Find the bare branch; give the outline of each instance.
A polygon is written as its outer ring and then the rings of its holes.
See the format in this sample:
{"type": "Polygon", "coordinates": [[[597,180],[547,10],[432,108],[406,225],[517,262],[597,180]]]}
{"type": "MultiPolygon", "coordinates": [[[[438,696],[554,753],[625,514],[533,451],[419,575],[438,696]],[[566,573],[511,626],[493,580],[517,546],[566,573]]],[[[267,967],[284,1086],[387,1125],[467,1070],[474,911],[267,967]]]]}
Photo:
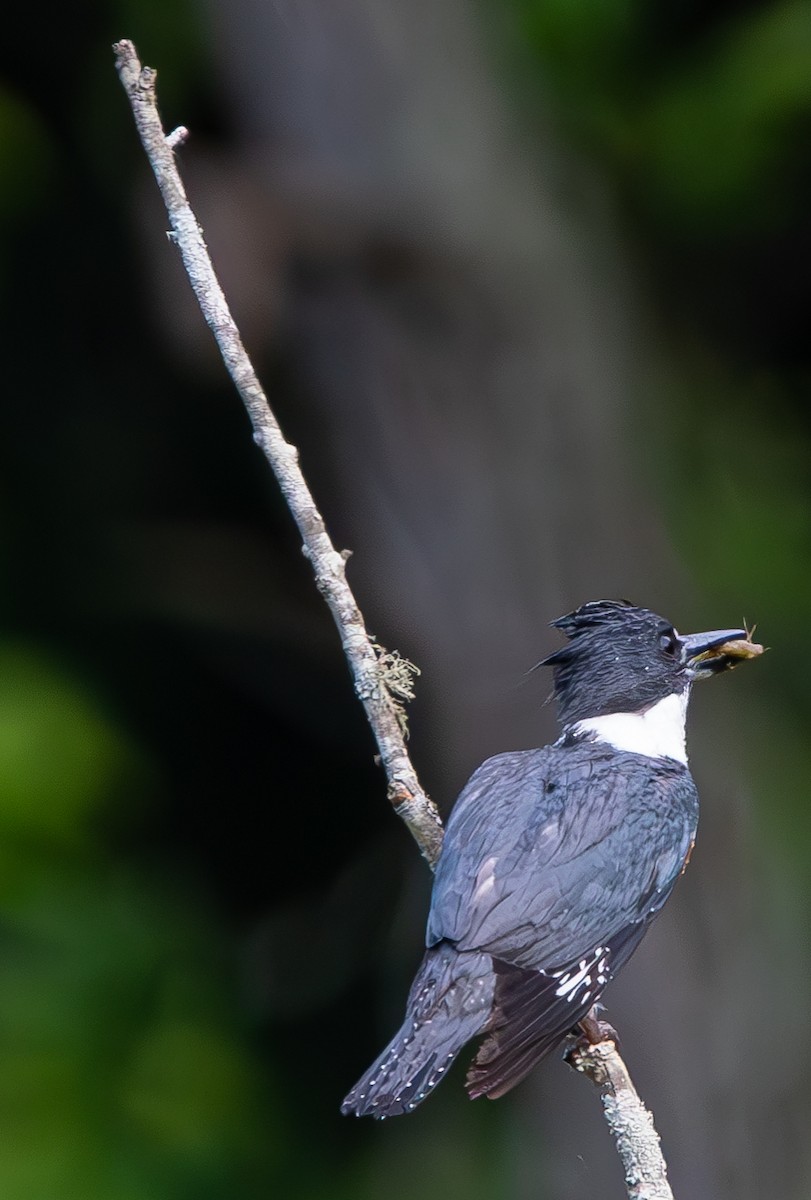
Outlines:
{"type": "Polygon", "coordinates": [[[606,1031],[606,1027],[590,1014],[581,1024],[587,1039],[597,1035],[600,1040],[579,1042],[565,1057],[574,1069],[588,1076],[600,1090],[605,1117],[623,1165],[628,1200],[674,1200],[667,1178],[666,1166],[652,1116],[639,1097],[614,1039],[606,1031]]]}
{"type": "Polygon", "coordinates": [[[285,440],[247,354],[217,278],[198,222],[189,204],[174,159],[174,150],[185,138],[183,127],[166,137],[158,111],[155,91],[156,71],[140,64],[133,42],[123,40],[114,46],[117,70],[131,105],[140,138],[157,180],[168,213],[172,240],[176,243],[203,315],[212,331],[228,371],[244,403],[254,429],[254,439],[269,462],[302,537],[303,551],[312,565],[318,587],[331,610],[354,680],[354,685],[375,736],[388,781],[388,794],[396,812],[406,823],[432,869],[438,859],[443,831],[437,810],[420,785],[406,749],[400,719],[400,705],[393,701],[387,681],[388,662],[382,664],[365,628],[363,618],[345,576],[345,555],[336,550],[300,469],[297,449],[285,440]]]}
{"type": "MultiPolygon", "coordinates": [[[[411,681],[418,670],[394,652],[388,652],[370,639],[360,611],[345,577],[346,552],[336,551],[300,469],[297,449],[285,440],[245,350],[212,265],[198,222],[189,204],[174,159],[174,151],[185,142],[189,132],[182,125],[166,136],[157,108],[155,88],[156,71],[141,65],[133,43],[124,39],[114,45],[118,73],[130,101],[139,135],[163,196],[171,227],[170,237],[177,245],[198,302],[252,423],[255,441],[265,454],[298,527],[319,588],[335,620],[358,694],[376,739],[388,781],[389,797],[398,815],[405,821],[432,870],[439,856],[444,832],[437,810],[420,785],[405,746],[403,700],[411,697],[411,681]]],[[[629,1200],[673,1200],[653,1120],[639,1099],[614,1041],[603,1039],[570,1051],[569,1062],[600,1086],[606,1118],[624,1166],[629,1200]]]]}

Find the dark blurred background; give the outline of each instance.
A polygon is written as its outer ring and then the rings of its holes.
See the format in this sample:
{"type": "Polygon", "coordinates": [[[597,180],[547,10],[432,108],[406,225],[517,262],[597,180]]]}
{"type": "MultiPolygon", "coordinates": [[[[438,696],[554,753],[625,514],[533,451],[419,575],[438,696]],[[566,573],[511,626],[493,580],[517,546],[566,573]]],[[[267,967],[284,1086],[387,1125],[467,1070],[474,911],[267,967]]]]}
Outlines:
{"type": "Polygon", "coordinates": [[[758,622],[767,657],[699,690],[692,705],[691,762],[704,800],[700,844],[674,902],[607,999],[632,1073],[656,1115],[677,1196],[699,1200],[809,1195],[808,929],[811,510],[808,319],[811,294],[811,7],[803,3],[607,0],[184,0],[100,0],[80,5],[18,7],[3,40],[0,94],[0,244],[4,343],[0,459],[0,1190],[18,1200],[207,1200],[282,1195],[293,1200],[581,1200],[625,1194],[594,1090],[553,1058],[503,1102],[467,1102],[462,1067],[416,1115],[382,1125],[341,1119],[338,1102],[395,1028],[420,951],[430,879],[393,814],[337,640],[284,509],[188,289],[112,63],[111,42],[128,36],[158,73],[164,121],[191,127],[181,169],[246,342],[319,500],[375,636],[423,668],[411,719],[413,759],[443,811],[486,754],[545,742],[555,733],[546,680],[525,672],[558,643],[547,621],[588,598],[625,596],[663,612],[685,630],[758,622]]]}

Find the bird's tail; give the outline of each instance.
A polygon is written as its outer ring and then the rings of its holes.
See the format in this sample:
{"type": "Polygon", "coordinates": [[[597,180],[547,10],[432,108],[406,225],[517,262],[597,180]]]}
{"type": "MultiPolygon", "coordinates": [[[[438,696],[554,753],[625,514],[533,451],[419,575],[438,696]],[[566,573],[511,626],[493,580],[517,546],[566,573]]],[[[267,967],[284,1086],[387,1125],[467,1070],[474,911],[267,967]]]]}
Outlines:
{"type": "Polygon", "coordinates": [[[484,1029],[492,1008],[495,985],[491,956],[477,952],[460,952],[448,943],[441,943],[426,953],[409,994],[405,1022],[395,1037],[346,1097],[341,1107],[343,1114],[370,1115],[379,1118],[410,1112],[425,1099],[441,1080],[464,1044],[484,1029]]]}

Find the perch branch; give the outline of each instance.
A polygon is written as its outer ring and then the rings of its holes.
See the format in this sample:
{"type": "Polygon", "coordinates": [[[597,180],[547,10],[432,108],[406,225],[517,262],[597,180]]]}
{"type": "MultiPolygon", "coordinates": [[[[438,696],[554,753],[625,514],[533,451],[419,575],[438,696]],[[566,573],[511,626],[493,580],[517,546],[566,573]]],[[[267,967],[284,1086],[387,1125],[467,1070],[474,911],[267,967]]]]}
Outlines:
{"type": "Polygon", "coordinates": [[[303,552],[312,565],[317,585],[332,613],[353,678],[355,690],[364,707],[387,776],[389,798],[396,812],[405,822],[432,868],[438,859],[443,831],[437,810],[420,785],[406,749],[401,706],[386,679],[392,660],[372,642],[345,574],[346,552],[337,552],[299,466],[297,449],[285,440],[249,358],[217,278],[199,224],[189,204],[174,158],[174,151],[187,137],[183,127],[166,136],[157,107],[155,70],[140,64],[133,42],[122,40],[114,45],[117,71],[132,107],[136,126],[165,204],[171,228],[170,239],[175,242],[200,307],[252,423],[255,439],[272,469],[302,537],[303,552]]]}
{"type": "Polygon", "coordinates": [[[580,1042],[567,1054],[567,1060],[574,1069],[588,1076],[600,1091],[605,1116],[623,1166],[629,1200],[674,1200],[667,1178],[666,1166],[652,1116],[639,1097],[614,1039],[604,1031],[590,1014],[581,1024],[587,1039],[594,1035],[595,1026],[600,1040],[580,1042]]]}
{"type": "MultiPolygon", "coordinates": [[[[199,304],[253,425],[254,439],[269,462],[302,537],[304,555],[310,560],[317,584],[333,615],[360,699],[377,742],[394,810],[405,822],[433,870],[441,849],[443,829],[436,809],[420,785],[405,746],[400,699],[409,695],[408,664],[372,642],[345,576],[346,552],[337,552],[299,467],[297,449],[285,440],[253,368],[214,271],[201,230],[189,203],[173,156],[189,135],[183,126],[166,135],[156,106],[156,71],[140,64],[133,42],[122,40],[114,45],[117,71],[130,103],[140,137],[166,206],[172,233],[199,304]]],[[[570,1061],[601,1088],[606,1118],[624,1166],[629,1200],[672,1200],[656,1131],[636,1092],[613,1040],[603,1039],[571,1051],[570,1061]]]]}

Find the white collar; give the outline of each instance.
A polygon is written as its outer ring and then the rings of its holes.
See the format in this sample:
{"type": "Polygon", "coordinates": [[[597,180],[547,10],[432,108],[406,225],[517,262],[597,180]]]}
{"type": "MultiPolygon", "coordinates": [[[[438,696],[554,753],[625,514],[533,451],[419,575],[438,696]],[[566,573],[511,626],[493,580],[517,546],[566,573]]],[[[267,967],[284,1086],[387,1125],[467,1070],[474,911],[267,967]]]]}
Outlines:
{"type": "Polygon", "coordinates": [[[569,727],[574,734],[593,734],[593,740],[610,745],[620,751],[632,752],[654,758],[668,757],[687,765],[685,733],[686,710],[689,698],[689,687],[682,692],[671,694],[641,713],[616,713],[582,720],[569,727]]]}

